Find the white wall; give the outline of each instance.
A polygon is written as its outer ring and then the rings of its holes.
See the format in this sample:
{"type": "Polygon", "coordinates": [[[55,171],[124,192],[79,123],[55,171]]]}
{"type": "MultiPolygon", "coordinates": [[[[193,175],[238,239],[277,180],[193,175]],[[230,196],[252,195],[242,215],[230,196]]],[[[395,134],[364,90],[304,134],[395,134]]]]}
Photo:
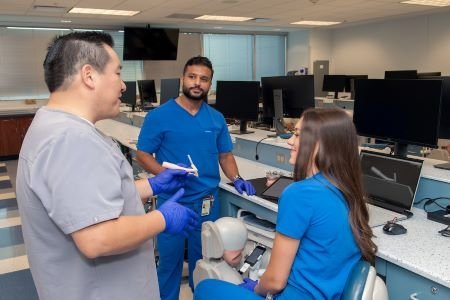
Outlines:
{"type": "Polygon", "coordinates": [[[300,30],[298,31],[288,33],[287,42],[286,68],[286,71],[295,70],[299,70],[300,67],[308,67],[310,71],[312,66],[309,62],[309,30],[300,30]]]}
{"type": "Polygon", "coordinates": [[[384,70],[407,69],[416,69],[420,72],[441,71],[443,75],[450,75],[450,12],[405,18],[338,29],[314,29],[309,32],[309,44],[305,45],[303,40],[292,39],[288,46],[288,61],[292,60],[295,49],[309,47],[309,67],[316,60],[330,60],[330,74],[367,74],[372,78],[384,78],[384,70]]]}
{"type": "Polygon", "coordinates": [[[309,39],[310,47],[310,66],[313,66],[314,61],[322,60],[326,60],[330,61],[330,72],[333,72],[333,65],[331,61],[332,39],[332,35],[330,30],[326,29],[314,29],[310,31],[310,41],[309,39]]]}

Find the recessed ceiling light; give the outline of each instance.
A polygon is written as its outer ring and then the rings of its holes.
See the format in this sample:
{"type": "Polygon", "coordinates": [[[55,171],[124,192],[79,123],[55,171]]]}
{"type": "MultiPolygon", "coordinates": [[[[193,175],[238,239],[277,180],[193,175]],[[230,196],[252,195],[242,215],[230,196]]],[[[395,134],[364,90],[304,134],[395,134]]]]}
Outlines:
{"type": "Polygon", "coordinates": [[[70,23],[73,21],[69,20],[60,20],[61,23],[70,23]]]}
{"type": "Polygon", "coordinates": [[[219,26],[216,26],[212,28],[216,29],[223,29],[223,27],[219,26]]]}
{"type": "Polygon", "coordinates": [[[199,20],[218,21],[223,21],[242,22],[252,20],[255,18],[247,17],[243,17],[229,16],[225,16],[207,15],[203,15],[195,18],[195,19],[199,20]]]}
{"type": "Polygon", "coordinates": [[[133,16],[139,13],[141,11],[136,11],[116,10],[96,9],[90,8],[81,8],[73,7],[69,12],[69,13],[88,14],[112,15],[117,16],[133,16]]]}
{"type": "Polygon", "coordinates": [[[445,0],[442,1],[438,0],[410,0],[408,1],[403,1],[400,3],[405,4],[412,4],[419,5],[432,6],[441,7],[450,6],[450,1],[448,0],[447,1],[445,0]]]}
{"type": "Polygon", "coordinates": [[[300,21],[291,23],[289,24],[297,25],[301,25],[318,26],[329,26],[339,24],[342,22],[324,21],[315,21],[303,20],[305,21],[300,21]]]}
{"type": "Polygon", "coordinates": [[[57,31],[67,31],[71,29],[65,28],[49,28],[31,27],[18,27],[10,26],[5,28],[11,29],[28,30],[40,30],[57,31]]]}

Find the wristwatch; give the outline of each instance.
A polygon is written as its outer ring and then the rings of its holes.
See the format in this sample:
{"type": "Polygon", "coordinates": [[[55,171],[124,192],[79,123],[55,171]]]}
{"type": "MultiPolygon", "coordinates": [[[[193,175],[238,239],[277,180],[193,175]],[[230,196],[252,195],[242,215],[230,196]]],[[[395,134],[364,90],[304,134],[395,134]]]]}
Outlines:
{"type": "Polygon", "coordinates": [[[238,179],[245,180],[238,174],[232,178],[232,182],[234,183],[235,181],[240,180],[238,179]]]}

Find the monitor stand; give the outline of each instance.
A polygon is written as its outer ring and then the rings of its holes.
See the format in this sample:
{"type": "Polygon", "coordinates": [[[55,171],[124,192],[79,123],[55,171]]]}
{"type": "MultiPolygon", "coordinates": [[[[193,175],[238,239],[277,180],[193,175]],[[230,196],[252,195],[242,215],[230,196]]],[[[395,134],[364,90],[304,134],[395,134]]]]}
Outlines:
{"type": "Polygon", "coordinates": [[[235,134],[239,135],[246,134],[254,133],[254,131],[248,131],[247,128],[247,121],[241,120],[240,121],[240,129],[238,130],[231,130],[230,132],[231,134],[235,134]]]}
{"type": "Polygon", "coordinates": [[[277,135],[278,136],[279,136],[286,133],[286,130],[284,124],[283,103],[283,93],[282,89],[274,89],[273,91],[274,107],[274,114],[273,125],[276,131],[277,135]]]}
{"type": "Polygon", "coordinates": [[[394,153],[395,155],[403,157],[407,157],[407,152],[408,145],[403,143],[400,143],[396,142],[394,146],[394,153]]]}

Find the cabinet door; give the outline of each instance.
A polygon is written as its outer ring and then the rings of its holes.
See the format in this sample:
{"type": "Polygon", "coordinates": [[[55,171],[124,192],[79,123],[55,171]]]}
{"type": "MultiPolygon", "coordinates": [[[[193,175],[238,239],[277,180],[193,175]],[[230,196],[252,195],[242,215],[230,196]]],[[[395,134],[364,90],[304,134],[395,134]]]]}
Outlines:
{"type": "Polygon", "coordinates": [[[18,123],[16,118],[0,118],[0,156],[4,156],[17,155],[20,148],[22,139],[21,134],[18,130],[17,122],[18,123]]]}
{"type": "Polygon", "coordinates": [[[419,275],[402,268],[389,262],[387,265],[387,280],[386,282],[388,290],[389,299],[399,299],[442,300],[446,300],[450,299],[450,289],[434,282],[419,275]]]}
{"type": "Polygon", "coordinates": [[[21,144],[22,142],[24,137],[33,119],[33,116],[26,116],[18,118],[18,130],[20,134],[21,138],[21,144]]]}

